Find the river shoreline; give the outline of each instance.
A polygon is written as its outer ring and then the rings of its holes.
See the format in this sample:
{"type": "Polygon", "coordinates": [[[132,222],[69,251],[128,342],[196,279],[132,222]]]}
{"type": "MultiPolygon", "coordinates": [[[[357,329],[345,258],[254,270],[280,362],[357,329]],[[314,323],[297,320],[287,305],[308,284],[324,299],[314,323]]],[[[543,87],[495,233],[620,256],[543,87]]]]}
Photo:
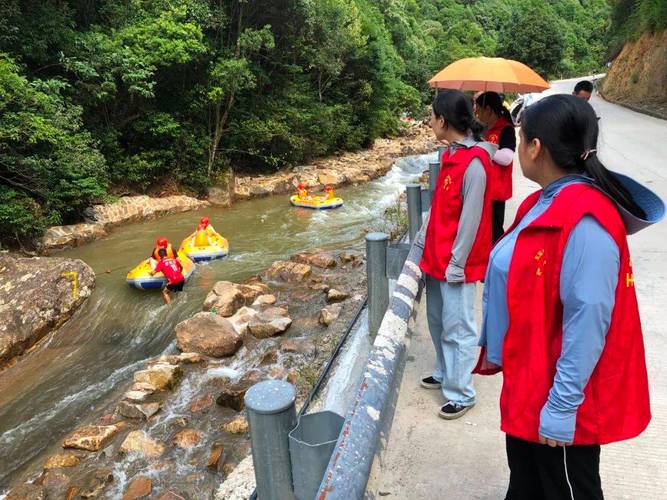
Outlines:
{"type": "Polygon", "coordinates": [[[365,287],[364,273],[354,272],[363,266],[363,257],[359,251],[340,250],[335,252],[302,252],[291,257],[289,261],[277,261],[267,270],[239,285],[223,282],[216,283],[203,305],[204,312],[180,323],[175,329],[179,351],[175,350],[148,360],[77,424],[69,435],[50,446],[13,480],[7,500],[24,496],[78,498],[107,495],[116,498],[139,498],[133,493],[143,488],[158,498],[208,498],[249,453],[249,440],[242,400],[245,392],[252,384],[265,379],[285,379],[297,385],[299,402],[305,398],[337,342],[362,301],[365,287]],[[210,352],[210,334],[201,346],[187,336],[186,323],[213,316],[219,321],[233,324],[241,339],[234,352],[210,352]],[[290,317],[285,333],[266,327],[276,315],[290,317]],[[246,316],[264,317],[258,322],[246,316]]]}
{"type": "Polygon", "coordinates": [[[183,195],[177,195],[160,198],[152,198],[144,195],[126,196],[111,204],[93,206],[86,210],[84,223],[49,228],[37,247],[41,255],[50,255],[60,250],[81,246],[106,236],[116,227],[131,222],[149,220],[175,213],[199,210],[210,206],[229,207],[236,201],[276,195],[285,195],[293,191],[296,185],[301,182],[311,191],[321,191],[326,184],[338,187],[353,184],[367,183],[386,174],[398,158],[426,153],[435,149],[437,145],[428,126],[418,123],[407,128],[404,136],[388,139],[377,139],[371,149],[345,153],[317,160],[308,165],[286,169],[270,174],[246,176],[242,175],[229,176],[225,184],[213,186],[209,189],[208,199],[202,200],[183,195]]]}

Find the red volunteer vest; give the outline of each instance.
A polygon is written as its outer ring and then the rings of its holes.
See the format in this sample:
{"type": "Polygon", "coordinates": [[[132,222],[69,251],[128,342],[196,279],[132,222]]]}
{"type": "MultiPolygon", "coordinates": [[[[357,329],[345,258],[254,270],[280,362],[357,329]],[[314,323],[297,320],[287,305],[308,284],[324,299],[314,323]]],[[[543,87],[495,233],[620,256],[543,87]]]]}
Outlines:
{"type": "MultiPolygon", "coordinates": [[[[512,176],[513,162],[505,166],[492,162],[493,187],[492,200],[505,201],[512,197],[512,176]]],[[[494,125],[486,133],[485,140],[497,145],[499,144],[500,136],[505,127],[512,127],[512,124],[503,117],[499,117],[494,125]]]]}
{"type": "Polygon", "coordinates": [[[449,149],[443,152],[441,166],[432,201],[431,212],[425,239],[425,244],[419,268],[425,273],[439,280],[445,280],[445,272],[451,258],[452,249],[457,233],[463,205],[462,192],[464,175],[471,161],[477,157],[482,163],[486,172],[487,184],[484,196],[484,204],[477,234],[464,268],[464,282],[476,282],[484,278],[491,248],[491,201],[489,188],[491,164],[488,153],[477,145],[470,148],[461,147],[450,155],[449,149]]]}
{"type": "MultiPolygon", "coordinates": [[[[591,215],[606,229],[619,248],[620,270],[610,325],[602,354],[584,391],[584,400],[577,412],[574,444],[604,444],[636,437],[645,429],[651,418],[643,341],[630,256],[624,226],[616,207],[607,196],[592,186],[580,184],[564,187],[546,211],[523,230],[517,240],[508,275],[507,290],[509,325],[503,345],[503,385],[500,398],[501,428],[507,434],[533,442],[538,442],[539,417],[553,383],[562,346],[562,329],[563,307],[559,296],[560,269],[564,251],[570,232],[584,215],[591,215]]],[[[526,199],[520,207],[514,224],[515,226],[538,200],[540,191],[526,199]]],[[[484,373],[485,352],[483,351],[475,372],[484,373]]]]}

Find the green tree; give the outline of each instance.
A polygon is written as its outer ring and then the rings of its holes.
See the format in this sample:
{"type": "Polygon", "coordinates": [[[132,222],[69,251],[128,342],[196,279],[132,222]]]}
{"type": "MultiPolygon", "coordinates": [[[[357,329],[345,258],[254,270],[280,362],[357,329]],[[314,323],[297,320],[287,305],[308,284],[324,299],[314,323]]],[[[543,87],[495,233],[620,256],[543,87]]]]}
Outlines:
{"type": "Polygon", "coordinates": [[[549,5],[542,2],[531,2],[525,7],[514,11],[510,20],[500,33],[498,41],[497,52],[499,56],[517,60],[526,64],[545,77],[556,76],[565,47],[566,40],[563,35],[560,21],[554,14],[549,5]]]}

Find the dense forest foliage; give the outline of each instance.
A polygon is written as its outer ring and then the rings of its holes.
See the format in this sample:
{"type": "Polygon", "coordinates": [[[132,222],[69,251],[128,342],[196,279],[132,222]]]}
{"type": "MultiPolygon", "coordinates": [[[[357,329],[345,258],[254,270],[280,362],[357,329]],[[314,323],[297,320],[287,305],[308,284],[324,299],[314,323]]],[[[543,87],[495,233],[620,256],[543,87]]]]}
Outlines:
{"type": "Polygon", "coordinates": [[[523,60],[547,77],[576,75],[598,70],[605,61],[609,6],[606,0],[3,0],[0,4],[0,241],[30,240],[51,224],[79,221],[83,207],[121,193],[183,191],[201,193],[226,170],[267,171],[337,151],[368,147],[376,137],[399,133],[401,113],[421,114],[430,96],[426,81],[438,70],[458,58],[477,55],[499,55],[523,60]]]}
{"type": "Polygon", "coordinates": [[[649,32],[659,32],[667,28],[667,0],[612,0],[611,27],[611,43],[612,49],[620,49],[622,43],[628,40],[638,38],[642,33],[649,32]]]}

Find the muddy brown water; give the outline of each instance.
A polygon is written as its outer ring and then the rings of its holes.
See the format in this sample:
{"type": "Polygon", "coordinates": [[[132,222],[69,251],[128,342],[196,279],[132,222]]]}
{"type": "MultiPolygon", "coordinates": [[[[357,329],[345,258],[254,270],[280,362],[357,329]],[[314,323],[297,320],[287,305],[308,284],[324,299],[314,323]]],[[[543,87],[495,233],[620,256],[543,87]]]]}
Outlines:
{"type": "Polygon", "coordinates": [[[320,247],[332,250],[358,245],[362,249],[364,230],[383,230],[389,224],[382,219],[385,209],[392,205],[406,183],[413,182],[426,167],[432,154],[400,160],[385,177],[367,184],[336,190],[346,203],[340,210],[320,211],[292,208],[284,195],[241,202],[228,209],[213,208],[169,216],[153,221],[125,225],[116,229],[107,237],[83,247],[63,252],[58,256],[83,259],[97,274],[96,291],[70,321],[12,366],[0,373],[0,493],[43,457],[44,451],[96,412],[100,412],[116,388],[143,366],[146,359],[175,351],[173,330],[176,324],[200,311],[205,297],[217,280],[242,281],[268,267],[272,262],[303,250],[320,247]],[[231,241],[229,258],[197,266],[183,293],[179,294],[169,307],[163,304],[159,293],[136,290],[125,285],[125,273],[149,254],[156,237],[165,236],[176,244],[193,230],[201,215],[207,215],[216,229],[231,241]]]}

